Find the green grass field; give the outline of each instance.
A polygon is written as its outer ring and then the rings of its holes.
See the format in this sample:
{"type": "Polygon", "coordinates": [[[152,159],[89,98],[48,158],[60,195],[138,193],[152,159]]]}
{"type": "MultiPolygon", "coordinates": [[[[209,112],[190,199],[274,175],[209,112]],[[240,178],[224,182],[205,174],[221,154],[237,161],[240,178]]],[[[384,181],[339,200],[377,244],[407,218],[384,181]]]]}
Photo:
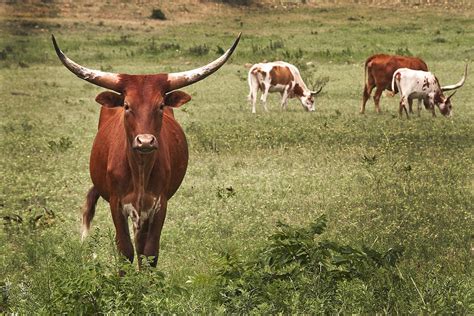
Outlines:
{"type": "Polygon", "coordinates": [[[114,20],[51,18],[1,18],[0,57],[0,163],[0,211],[4,221],[0,236],[0,313],[41,314],[76,313],[141,313],[263,314],[375,313],[392,314],[474,314],[473,249],[473,202],[474,86],[471,75],[453,99],[454,117],[432,117],[427,110],[408,119],[398,117],[399,96],[381,98],[382,114],[377,115],[370,99],[364,116],[358,114],[364,78],[363,62],[371,54],[381,52],[421,56],[444,86],[459,81],[466,63],[474,59],[474,13],[472,9],[443,11],[439,8],[364,8],[360,6],[303,6],[290,9],[233,8],[200,20],[159,22],[148,19],[121,22],[114,20]],[[114,244],[114,229],[107,203],[100,199],[91,236],[81,245],[79,232],[81,207],[91,183],[88,171],[89,152],[97,129],[99,106],[93,99],[102,89],[74,77],[57,59],[49,37],[54,33],[63,51],[74,60],[90,68],[134,74],[182,71],[207,63],[228,47],[240,31],[244,35],[232,59],[213,76],[185,89],[194,99],[174,113],[188,136],[190,158],[188,172],[180,189],[169,203],[157,269],[137,271],[136,264],[124,265],[117,257],[114,244]],[[258,104],[256,116],[250,113],[246,63],[285,60],[299,66],[305,80],[328,80],[317,102],[315,114],[305,112],[297,100],[290,100],[288,112],[279,109],[279,95],[269,95],[269,114],[258,104]],[[120,268],[128,271],[124,278],[117,275],[120,268]]]}

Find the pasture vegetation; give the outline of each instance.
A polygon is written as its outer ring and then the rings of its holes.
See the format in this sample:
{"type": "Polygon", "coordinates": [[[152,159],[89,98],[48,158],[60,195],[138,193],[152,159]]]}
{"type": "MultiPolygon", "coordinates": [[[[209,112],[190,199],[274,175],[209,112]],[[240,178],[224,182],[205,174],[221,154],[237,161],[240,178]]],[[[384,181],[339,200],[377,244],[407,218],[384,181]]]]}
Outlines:
{"type": "Polygon", "coordinates": [[[473,314],[474,304],[472,265],[473,200],[474,87],[471,76],[453,99],[454,118],[432,117],[426,110],[409,120],[397,118],[398,98],[382,97],[382,115],[376,115],[370,100],[366,116],[357,115],[361,100],[364,58],[377,51],[421,56],[445,86],[460,79],[465,61],[473,60],[474,27],[472,10],[446,11],[436,8],[367,9],[357,6],[300,7],[290,9],[232,9],[232,14],[217,15],[194,22],[129,21],[120,25],[112,20],[77,21],[59,17],[52,19],[1,19],[0,56],[1,99],[0,140],[1,214],[4,222],[0,237],[0,312],[25,314],[170,312],[183,314],[266,313],[438,313],[473,314]],[[90,181],[88,173],[88,157],[97,126],[99,106],[92,100],[102,90],[73,76],[57,60],[49,36],[54,33],[62,49],[74,60],[89,67],[118,72],[139,73],[182,71],[208,62],[229,46],[239,31],[244,35],[231,61],[210,78],[185,89],[194,99],[174,113],[186,132],[190,148],[190,165],[183,184],[169,205],[157,270],[136,271],[136,265],[123,264],[115,251],[113,226],[108,205],[100,200],[91,236],[82,245],[79,240],[80,212],[90,181]],[[286,113],[278,108],[279,96],[269,96],[270,112],[252,115],[246,97],[248,93],[246,63],[284,59],[300,67],[304,79],[328,81],[313,113],[305,113],[297,101],[292,100],[286,113]],[[117,277],[119,268],[128,271],[124,277],[117,277]]]}

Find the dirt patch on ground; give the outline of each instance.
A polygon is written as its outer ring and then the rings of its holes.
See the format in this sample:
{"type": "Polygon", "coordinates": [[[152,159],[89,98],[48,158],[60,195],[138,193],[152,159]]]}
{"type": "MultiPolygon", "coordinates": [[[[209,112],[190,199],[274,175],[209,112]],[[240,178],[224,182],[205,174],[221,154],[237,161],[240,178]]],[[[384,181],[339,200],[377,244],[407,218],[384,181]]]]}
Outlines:
{"type": "Polygon", "coordinates": [[[146,0],[108,0],[104,1],[86,0],[7,0],[0,4],[0,18],[8,20],[21,20],[44,21],[52,24],[65,22],[88,23],[100,23],[105,22],[110,25],[118,25],[123,26],[132,24],[136,26],[151,24],[155,25],[196,22],[216,16],[228,16],[245,13],[251,10],[284,10],[299,7],[330,7],[351,6],[423,8],[427,7],[468,12],[474,7],[472,0],[318,0],[248,0],[249,5],[236,5],[231,3],[242,3],[237,0],[175,0],[171,1],[159,0],[150,1],[146,0]],[[157,8],[164,13],[166,20],[151,19],[152,13],[157,8]]]}
{"type": "Polygon", "coordinates": [[[78,20],[101,20],[124,22],[151,20],[151,16],[154,9],[160,9],[165,15],[167,22],[184,22],[200,20],[210,15],[229,13],[237,8],[219,3],[184,0],[162,1],[148,1],[138,0],[134,1],[114,0],[102,1],[82,0],[78,1],[68,0],[57,1],[51,0],[31,0],[29,1],[9,1],[5,4],[0,4],[2,15],[8,19],[22,18],[26,19],[47,18],[54,18],[78,20]]]}

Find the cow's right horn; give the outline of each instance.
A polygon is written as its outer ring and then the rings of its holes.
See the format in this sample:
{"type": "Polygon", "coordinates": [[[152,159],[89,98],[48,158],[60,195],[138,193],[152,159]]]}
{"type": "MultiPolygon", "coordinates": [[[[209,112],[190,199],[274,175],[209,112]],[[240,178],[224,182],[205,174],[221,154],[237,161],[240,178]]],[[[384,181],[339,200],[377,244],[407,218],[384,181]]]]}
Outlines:
{"type": "Polygon", "coordinates": [[[311,91],[311,95],[314,96],[318,95],[321,91],[322,91],[323,87],[322,85],[317,91],[311,91]]]}
{"type": "Polygon", "coordinates": [[[233,44],[222,56],[210,63],[202,67],[187,71],[176,73],[168,73],[169,87],[169,91],[175,90],[192,84],[201,80],[205,78],[213,73],[219,69],[230,57],[238,44],[241,37],[241,32],[236,39],[233,44]]]}
{"type": "Polygon", "coordinates": [[[465,70],[464,74],[461,80],[457,83],[453,85],[450,85],[441,87],[442,92],[443,91],[447,91],[457,89],[461,87],[464,84],[467,74],[468,63],[467,65],[466,63],[465,70]]]}
{"type": "Polygon", "coordinates": [[[105,88],[113,90],[117,92],[121,92],[120,81],[119,75],[114,73],[103,72],[98,70],[89,69],[80,65],[76,63],[70,59],[62,52],[57,43],[55,39],[54,35],[52,35],[52,39],[53,43],[56,53],[63,64],[67,68],[73,73],[80,78],[97,85],[105,88]]]}

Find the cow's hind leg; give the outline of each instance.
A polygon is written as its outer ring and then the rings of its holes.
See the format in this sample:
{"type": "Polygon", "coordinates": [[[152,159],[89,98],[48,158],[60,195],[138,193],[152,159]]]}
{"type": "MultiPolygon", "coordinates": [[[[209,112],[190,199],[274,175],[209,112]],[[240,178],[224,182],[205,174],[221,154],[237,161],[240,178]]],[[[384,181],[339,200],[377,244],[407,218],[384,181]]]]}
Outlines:
{"type": "Polygon", "coordinates": [[[249,80],[248,78],[249,86],[249,91],[248,100],[251,102],[252,106],[252,113],[256,114],[256,106],[257,98],[257,94],[259,90],[259,87],[257,79],[252,75],[249,75],[249,80]]]}
{"type": "Polygon", "coordinates": [[[371,94],[374,87],[374,83],[372,81],[370,77],[369,79],[365,84],[363,91],[363,98],[360,110],[360,114],[364,114],[366,105],[367,102],[370,97],[371,94]]]}
{"type": "Polygon", "coordinates": [[[90,224],[94,217],[96,208],[96,204],[100,195],[97,189],[93,185],[89,190],[86,197],[86,201],[83,210],[82,217],[81,236],[81,240],[84,240],[88,233],[90,229],[90,224]]]}
{"type": "Polygon", "coordinates": [[[261,100],[265,111],[268,112],[268,109],[266,105],[267,99],[269,93],[270,85],[265,83],[264,86],[263,92],[261,96],[261,100]]]}
{"type": "Polygon", "coordinates": [[[257,93],[258,90],[253,90],[255,91],[251,91],[248,98],[252,105],[252,113],[255,114],[256,112],[257,93]]]}
{"type": "Polygon", "coordinates": [[[405,105],[406,101],[407,98],[402,96],[400,101],[399,110],[399,117],[401,118],[403,114],[403,110],[406,114],[408,120],[409,119],[408,110],[407,112],[406,103],[405,105]]]}
{"type": "Polygon", "coordinates": [[[377,86],[377,88],[375,92],[374,97],[375,108],[377,113],[381,113],[380,104],[380,100],[382,93],[384,89],[382,86],[377,86]]]}

